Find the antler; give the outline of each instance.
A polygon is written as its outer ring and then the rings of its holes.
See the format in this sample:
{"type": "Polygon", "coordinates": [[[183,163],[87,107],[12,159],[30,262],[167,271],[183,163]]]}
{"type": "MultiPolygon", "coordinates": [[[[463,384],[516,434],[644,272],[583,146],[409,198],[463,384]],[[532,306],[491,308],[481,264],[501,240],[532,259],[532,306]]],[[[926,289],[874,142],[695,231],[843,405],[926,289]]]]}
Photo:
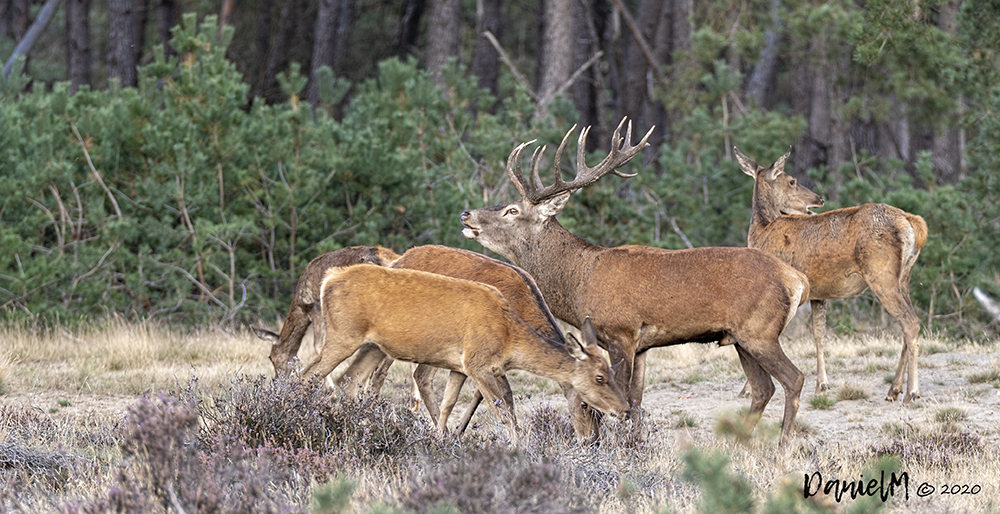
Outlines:
{"type": "Polygon", "coordinates": [[[570,136],[576,128],[576,124],[567,132],[558,148],[554,163],[555,181],[551,186],[543,187],[539,177],[538,166],[547,147],[543,146],[533,152],[530,171],[530,181],[525,181],[520,165],[522,151],[537,140],[523,143],[515,148],[508,157],[507,173],[522,197],[533,203],[537,203],[565,192],[579,189],[595,182],[608,173],[613,173],[622,177],[631,177],[636,175],[622,173],[616,169],[623,166],[648,145],[647,141],[656,126],[651,127],[637,145],[630,145],[632,128],[629,120],[624,142],[619,133],[628,119],[624,117],[612,135],[611,149],[607,157],[594,167],[587,167],[585,160],[585,141],[591,127],[583,129],[578,139],[578,148],[576,164],[577,172],[574,180],[566,182],[561,178],[560,159],[570,136]]]}

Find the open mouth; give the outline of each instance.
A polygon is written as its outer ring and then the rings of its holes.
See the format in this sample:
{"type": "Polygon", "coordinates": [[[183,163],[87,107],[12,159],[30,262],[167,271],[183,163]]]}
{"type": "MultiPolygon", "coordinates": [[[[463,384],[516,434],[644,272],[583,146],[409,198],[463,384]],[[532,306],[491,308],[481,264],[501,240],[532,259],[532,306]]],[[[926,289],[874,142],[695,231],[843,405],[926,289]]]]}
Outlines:
{"type": "Polygon", "coordinates": [[[480,234],[480,229],[472,226],[467,223],[462,224],[466,227],[462,231],[462,233],[466,238],[473,239],[477,238],[480,234]]]}

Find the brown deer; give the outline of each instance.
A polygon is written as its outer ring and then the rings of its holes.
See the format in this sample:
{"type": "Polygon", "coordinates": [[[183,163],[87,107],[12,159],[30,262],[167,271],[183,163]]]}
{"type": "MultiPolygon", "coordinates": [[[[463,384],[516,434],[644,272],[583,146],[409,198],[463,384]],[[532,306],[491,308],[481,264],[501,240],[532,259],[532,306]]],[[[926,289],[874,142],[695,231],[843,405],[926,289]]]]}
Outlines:
{"type": "Polygon", "coordinates": [[[642,398],[646,350],[657,347],[692,342],[717,342],[721,345],[734,345],[753,391],[748,423],[753,428],[774,392],[772,376],[783,386],[785,398],[781,443],[788,442],[796,413],[804,377],[779,347],[779,334],[810,293],[806,276],[769,254],[748,248],[701,248],[675,251],[632,245],[611,248],[599,247],[569,233],[555,218],[567,203],[571,192],[595,182],[608,173],[628,176],[616,171],[644,148],[652,130],[636,145],[631,145],[631,124],[623,142],[620,133],[624,120],[613,133],[610,154],[593,169],[585,165],[584,142],[589,129],[583,130],[579,138],[575,180],[565,183],[560,176],[559,158],[574,128],[567,133],[555,155],[555,184],[543,188],[537,169],[544,148],[533,155],[530,179],[525,180],[520,169],[521,153],[530,142],[517,146],[508,158],[506,172],[522,197],[520,201],[463,212],[464,235],[501,254],[531,274],[555,317],[577,325],[589,316],[613,363],[625,359],[616,376],[629,397],[635,437],[640,435],[639,415],[642,398]]]}
{"type": "Polygon", "coordinates": [[[867,204],[814,214],[809,209],[823,206],[823,200],[783,171],[791,149],[765,169],[734,147],[736,157],[741,169],[755,180],[747,245],[776,256],[804,273],[810,281],[809,296],[813,313],[813,334],[817,352],[817,394],[828,388],[823,349],[827,300],[855,296],[870,288],[892,317],[900,324],[903,334],[903,346],[895,376],[885,399],[894,402],[902,391],[904,374],[908,377],[903,404],[908,405],[919,396],[917,375],[918,335],[920,326],[909,296],[909,284],[912,269],[927,238],[927,226],[922,217],[885,204],[867,204]]]}
{"type": "Polygon", "coordinates": [[[449,369],[471,377],[488,403],[493,406],[498,417],[507,427],[512,441],[517,443],[513,396],[504,373],[512,369],[520,369],[552,379],[565,388],[573,387],[591,407],[623,419],[628,413],[628,405],[607,362],[596,349],[593,330],[588,330],[589,321],[584,326],[584,343],[567,336],[565,344],[543,337],[520,318],[500,292],[492,286],[421,271],[389,268],[362,264],[350,267],[329,269],[323,282],[321,301],[326,333],[326,343],[319,357],[304,369],[304,374],[325,376],[364,344],[375,344],[391,358],[449,369]]]}
{"type": "MultiPolygon", "coordinates": [[[[325,332],[322,328],[323,319],[318,306],[321,284],[327,270],[332,268],[364,263],[385,266],[398,259],[399,255],[389,249],[381,247],[354,246],[327,253],[315,258],[308,264],[299,278],[290,308],[280,334],[251,325],[251,329],[258,337],[273,342],[270,358],[277,376],[286,376],[291,370],[290,363],[297,354],[307,329],[312,325],[314,346],[318,355],[323,345],[325,332]]],[[[359,373],[345,373],[345,376],[354,376],[359,373]]]]}
{"type": "MultiPolygon", "coordinates": [[[[523,269],[472,251],[437,245],[426,245],[409,249],[391,264],[392,268],[417,270],[487,284],[497,288],[522,320],[542,336],[565,345],[565,338],[545,303],[533,279],[523,269]]],[[[432,419],[443,432],[448,432],[447,423],[467,376],[457,372],[451,372],[440,407],[431,384],[436,368],[425,364],[415,366],[412,376],[417,390],[432,419]]],[[[376,346],[367,346],[359,350],[350,368],[341,378],[350,373],[354,382],[365,383],[368,375],[388,368],[394,359],[387,356],[376,346]]],[[[582,440],[592,443],[597,437],[596,425],[589,410],[572,388],[564,389],[575,431],[582,440]]],[[[463,432],[483,397],[478,391],[456,430],[459,435],[463,432]]],[[[357,394],[352,389],[349,394],[357,394]]]]}

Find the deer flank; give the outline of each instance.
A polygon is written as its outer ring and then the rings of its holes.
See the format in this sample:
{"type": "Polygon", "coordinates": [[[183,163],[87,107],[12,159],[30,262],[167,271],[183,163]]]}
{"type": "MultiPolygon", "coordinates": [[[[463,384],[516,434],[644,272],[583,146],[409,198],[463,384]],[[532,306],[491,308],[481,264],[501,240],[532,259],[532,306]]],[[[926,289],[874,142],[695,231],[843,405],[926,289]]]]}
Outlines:
{"type": "Polygon", "coordinates": [[[585,340],[582,344],[571,337],[563,344],[541,336],[516,315],[508,302],[496,288],[483,284],[415,270],[391,269],[370,265],[329,269],[323,283],[321,301],[326,333],[326,343],[319,357],[303,371],[306,376],[313,374],[326,375],[364,344],[375,344],[390,357],[452,370],[470,377],[504,424],[516,445],[517,438],[511,391],[504,374],[511,369],[520,369],[552,379],[564,387],[573,387],[591,407],[622,418],[628,413],[628,405],[614,380],[610,367],[589,339],[594,334],[588,321],[584,328],[585,340]]]}
{"type": "Polygon", "coordinates": [[[907,380],[903,403],[908,405],[919,397],[917,371],[919,320],[914,312],[909,293],[911,271],[927,238],[927,226],[922,217],[885,204],[867,204],[814,214],[809,209],[823,206],[823,200],[783,171],[791,149],[765,169],[734,147],[737,160],[743,172],[755,179],[748,245],[774,255],[804,273],[810,282],[809,295],[813,312],[813,334],[817,352],[817,394],[828,388],[823,349],[827,300],[855,296],[870,288],[892,317],[900,324],[903,334],[903,346],[896,372],[886,398],[894,402],[903,391],[904,375],[907,380]]]}
{"type": "Polygon", "coordinates": [[[520,154],[529,143],[517,146],[508,158],[507,172],[522,198],[515,202],[463,212],[464,235],[507,257],[533,276],[554,316],[576,325],[590,316],[601,343],[608,349],[612,362],[624,361],[615,376],[628,396],[633,416],[633,435],[640,436],[640,414],[647,349],[681,343],[718,341],[723,345],[734,345],[753,390],[748,422],[754,426],[774,392],[773,375],[786,391],[782,428],[782,445],[789,439],[804,378],[777,343],[780,333],[810,292],[805,275],[765,252],[743,248],[702,248],[674,251],[643,246],[599,247],[571,234],[555,220],[572,192],[610,173],[626,176],[616,171],[644,148],[652,128],[637,145],[631,145],[631,125],[623,141],[620,134],[624,119],[612,136],[611,153],[593,169],[584,162],[584,140],[588,131],[583,130],[578,143],[577,176],[572,182],[563,182],[558,159],[573,129],[565,137],[556,154],[556,180],[551,186],[542,187],[537,171],[544,148],[533,155],[529,180],[520,173],[520,154]]]}

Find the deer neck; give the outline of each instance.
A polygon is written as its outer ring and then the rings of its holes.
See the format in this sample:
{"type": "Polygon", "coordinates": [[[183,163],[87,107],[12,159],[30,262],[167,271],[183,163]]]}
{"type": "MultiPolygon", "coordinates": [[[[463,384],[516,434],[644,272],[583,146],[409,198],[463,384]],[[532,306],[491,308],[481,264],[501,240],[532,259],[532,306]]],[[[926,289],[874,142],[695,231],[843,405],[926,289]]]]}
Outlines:
{"type": "Polygon", "coordinates": [[[563,344],[542,337],[525,323],[520,323],[515,333],[520,341],[515,352],[510,357],[507,368],[524,370],[530,373],[548,378],[556,382],[561,386],[571,385],[575,361],[563,344]]]}
{"type": "Polygon", "coordinates": [[[754,188],[752,206],[752,211],[750,225],[748,232],[748,245],[751,247],[756,247],[756,241],[763,232],[781,213],[774,201],[770,196],[762,192],[760,186],[754,188]]]}
{"type": "Polygon", "coordinates": [[[516,265],[527,271],[535,280],[551,312],[556,317],[577,325],[579,320],[574,307],[578,292],[587,279],[597,253],[604,248],[592,244],[572,234],[553,218],[546,222],[540,230],[528,236],[527,240],[510,256],[516,265]]]}

